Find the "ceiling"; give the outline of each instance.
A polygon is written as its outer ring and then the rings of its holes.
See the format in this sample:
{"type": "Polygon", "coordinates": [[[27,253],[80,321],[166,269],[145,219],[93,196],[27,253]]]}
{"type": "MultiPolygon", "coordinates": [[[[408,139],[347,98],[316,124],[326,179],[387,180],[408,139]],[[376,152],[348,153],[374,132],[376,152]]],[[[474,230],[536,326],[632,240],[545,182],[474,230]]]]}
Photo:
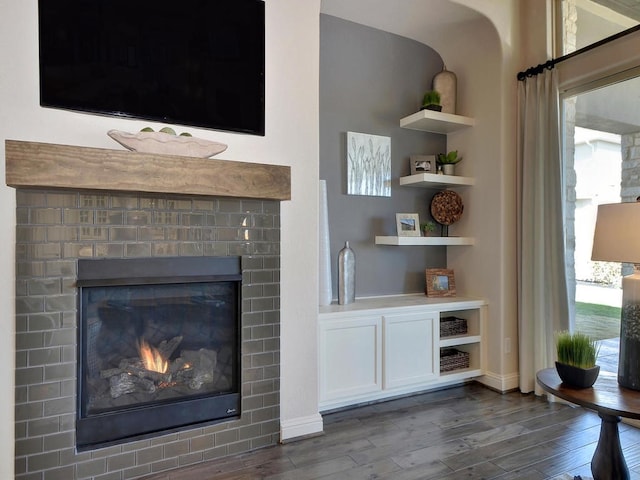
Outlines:
{"type": "Polygon", "coordinates": [[[449,0],[322,0],[321,7],[321,13],[337,17],[408,38],[438,48],[438,40],[443,37],[442,33],[446,30],[450,32],[454,29],[468,22],[484,18],[479,12],[449,0]]]}
{"type": "MultiPolygon", "coordinates": [[[[436,47],[442,33],[484,17],[479,12],[452,0],[321,0],[321,12],[330,15],[392,33],[436,47]]],[[[640,0],[574,0],[583,22],[590,22],[592,17],[596,18],[594,29],[604,29],[603,25],[609,24],[618,25],[611,28],[621,31],[640,22],[640,0]]],[[[586,29],[592,29],[587,24],[586,29]]]]}

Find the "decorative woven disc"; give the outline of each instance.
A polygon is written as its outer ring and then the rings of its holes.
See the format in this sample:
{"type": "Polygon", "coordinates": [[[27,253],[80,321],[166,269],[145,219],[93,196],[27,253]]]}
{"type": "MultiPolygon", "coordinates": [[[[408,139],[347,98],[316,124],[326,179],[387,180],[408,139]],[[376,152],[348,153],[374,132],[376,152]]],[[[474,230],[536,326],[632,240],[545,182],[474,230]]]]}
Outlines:
{"type": "Polygon", "coordinates": [[[464,206],[461,197],[456,192],[449,190],[444,190],[433,196],[430,209],[434,220],[443,225],[451,225],[460,219],[464,210],[464,206]]]}

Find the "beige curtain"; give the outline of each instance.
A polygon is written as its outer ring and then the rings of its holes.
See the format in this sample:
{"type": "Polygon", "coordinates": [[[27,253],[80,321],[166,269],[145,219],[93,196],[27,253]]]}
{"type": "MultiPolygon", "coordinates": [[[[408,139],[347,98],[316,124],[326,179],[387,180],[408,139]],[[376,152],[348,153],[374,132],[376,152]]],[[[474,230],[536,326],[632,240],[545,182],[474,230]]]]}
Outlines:
{"type": "Polygon", "coordinates": [[[560,125],[558,83],[555,69],[545,69],[541,73],[518,82],[518,102],[519,114],[518,137],[518,186],[519,190],[518,221],[518,271],[519,357],[520,390],[525,392],[543,393],[534,380],[537,370],[553,366],[555,358],[554,332],[569,328],[568,298],[565,265],[564,208],[562,165],[560,145],[560,125]]]}

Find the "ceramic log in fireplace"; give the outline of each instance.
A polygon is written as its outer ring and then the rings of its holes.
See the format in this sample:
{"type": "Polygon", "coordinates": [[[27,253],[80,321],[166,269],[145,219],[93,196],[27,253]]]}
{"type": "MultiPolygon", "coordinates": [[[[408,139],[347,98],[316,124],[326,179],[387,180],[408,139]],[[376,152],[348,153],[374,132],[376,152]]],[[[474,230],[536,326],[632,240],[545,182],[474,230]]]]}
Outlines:
{"type": "Polygon", "coordinates": [[[187,427],[240,417],[239,373],[240,351],[240,293],[241,274],[239,257],[182,257],[176,258],[78,260],[79,333],[78,412],[76,422],[76,446],[79,451],[187,427]]]}

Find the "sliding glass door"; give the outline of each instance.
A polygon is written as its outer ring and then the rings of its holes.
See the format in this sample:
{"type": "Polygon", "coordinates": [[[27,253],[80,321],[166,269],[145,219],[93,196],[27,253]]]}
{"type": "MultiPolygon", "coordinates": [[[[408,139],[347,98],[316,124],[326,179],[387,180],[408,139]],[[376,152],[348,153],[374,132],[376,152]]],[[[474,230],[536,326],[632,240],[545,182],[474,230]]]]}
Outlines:
{"type": "Polygon", "coordinates": [[[591,261],[591,250],[598,204],[635,201],[640,194],[640,114],[635,100],[640,93],[640,77],[623,80],[576,94],[566,93],[563,100],[563,137],[565,173],[567,272],[574,329],[589,334],[598,339],[610,339],[619,337],[621,297],[621,277],[630,267],[615,263],[591,261]]]}
{"type": "Polygon", "coordinates": [[[607,60],[594,62],[591,47],[599,48],[623,32],[632,34],[637,31],[640,18],[640,5],[606,0],[556,0],[556,56],[573,55],[572,61],[580,65],[583,72],[591,70],[595,74],[578,74],[575,78],[569,73],[561,74],[562,124],[565,200],[566,267],[572,328],[602,340],[609,339],[609,348],[616,349],[620,330],[621,276],[631,272],[631,266],[590,260],[597,209],[599,204],[635,201],[640,195],[640,110],[637,105],[640,94],[639,62],[624,66],[612,51],[607,60]]]}

